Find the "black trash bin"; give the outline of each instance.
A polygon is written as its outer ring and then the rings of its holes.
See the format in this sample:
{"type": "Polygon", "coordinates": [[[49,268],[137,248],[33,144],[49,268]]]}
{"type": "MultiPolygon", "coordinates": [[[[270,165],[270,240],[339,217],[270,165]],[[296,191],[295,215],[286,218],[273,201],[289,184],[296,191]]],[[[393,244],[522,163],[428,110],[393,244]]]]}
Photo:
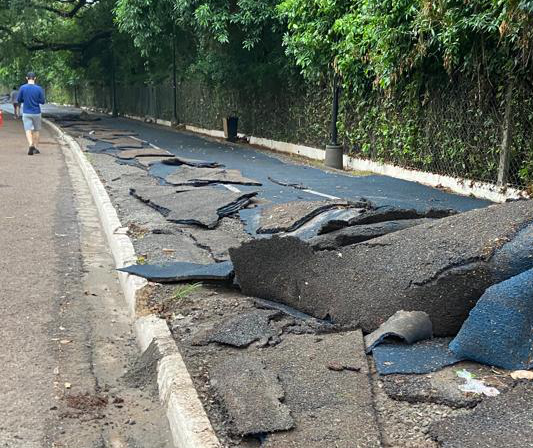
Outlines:
{"type": "Polygon", "coordinates": [[[229,141],[235,141],[237,138],[238,121],[238,117],[230,116],[231,117],[227,117],[223,118],[223,126],[225,139],[229,141]]]}

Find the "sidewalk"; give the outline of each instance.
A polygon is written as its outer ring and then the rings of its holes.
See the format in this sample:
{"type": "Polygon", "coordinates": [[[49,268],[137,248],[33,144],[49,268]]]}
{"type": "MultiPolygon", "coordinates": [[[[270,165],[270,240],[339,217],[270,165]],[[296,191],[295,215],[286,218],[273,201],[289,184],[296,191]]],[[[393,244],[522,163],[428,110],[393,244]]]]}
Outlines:
{"type": "Polygon", "coordinates": [[[70,200],[70,188],[61,185],[61,180],[68,177],[59,147],[46,130],[42,133],[41,155],[30,157],[21,121],[14,121],[9,114],[4,114],[4,125],[0,130],[0,189],[2,196],[0,211],[0,271],[2,280],[0,288],[0,314],[3,318],[1,334],[2,346],[0,357],[3,372],[0,391],[2,397],[0,441],[8,446],[16,446],[16,441],[27,447],[40,446],[40,441],[47,437],[46,416],[50,408],[55,405],[53,384],[55,364],[50,332],[55,325],[53,316],[57,313],[57,294],[62,288],[60,274],[68,260],[60,256],[54,236],[57,231],[66,233],[68,227],[75,226],[75,222],[58,222],[56,205],[70,200]]]}
{"type": "Polygon", "coordinates": [[[126,368],[138,355],[127,311],[118,287],[116,275],[87,186],[69,155],[65,158],[59,142],[44,127],[39,148],[42,154],[29,157],[21,122],[13,121],[11,114],[4,114],[4,125],[0,129],[0,310],[1,322],[0,375],[0,446],[10,448],[92,448],[104,446],[133,446],[145,448],[169,448],[170,438],[164,414],[156,400],[143,396],[142,391],[119,382],[126,368]]]}

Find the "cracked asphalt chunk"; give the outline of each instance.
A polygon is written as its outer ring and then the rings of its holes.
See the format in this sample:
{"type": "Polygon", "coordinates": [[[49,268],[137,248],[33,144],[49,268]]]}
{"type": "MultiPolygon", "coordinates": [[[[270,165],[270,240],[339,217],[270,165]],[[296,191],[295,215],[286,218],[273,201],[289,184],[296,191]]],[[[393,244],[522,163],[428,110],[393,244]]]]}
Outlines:
{"type": "Polygon", "coordinates": [[[275,373],[269,370],[261,360],[239,355],[225,360],[210,370],[211,385],[219,397],[229,417],[229,423],[236,434],[243,435],[249,435],[262,434],[290,429],[295,425],[288,407],[282,403],[284,396],[284,391],[275,373]]]}
{"type": "Polygon", "coordinates": [[[322,234],[309,239],[309,244],[316,250],[332,250],[370,240],[378,237],[414,226],[431,222],[433,220],[428,218],[421,219],[413,219],[394,221],[390,221],[379,223],[364,225],[360,225],[348,227],[322,234]]]}
{"type": "Polygon", "coordinates": [[[533,447],[532,414],[533,384],[530,382],[517,385],[514,389],[495,397],[483,401],[469,414],[444,419],[431,425],[430,430],[431,436],[440,443],[441,448],[498,448],[511,446],[522,447],[533,447]]]}
{"type": "Polygon", "coordinates": [[[530,243],[533,233],[533,202],[529,200],[495,205],[426,223],[379,237],[370,241],[336,250],[315,252],[309,244],[291,237],[256,240],[230,250],[230,255],[240,287],[245,294],[281,302],[321,319],[328,318],[333,322],[342,325],[360,327],[366,332],[372,332],[396,312],[403,309],[425,311],[430,316],[436,336],[455,335],[479,298],[488,287],[533,267],[533,248],[530,243]]]}
{"type": "Polygon", "coordinates": [[[362,334],[360,330],[349,332],[317,335],[286,335],[280,344],[261,353],[267,368],[277,373],[285,392],[285,403],[290,409],[295,421],[295,426],[293,430],[268,435],[262,445],[266,448],[320,448],[327,447],[350,448],[356,447],[377,448],[381,446],[379,429],[374,409],[362,334]],[[334,365],[350,367],[339,371],[329,368],[334,365]]]}
{"type": "Polygon", "coordinates": [[[368,208],[365,212],[358,216],[347,220],[333,220],[323,225],[319,234],[323,234],[346,227],[361,225],[375,224],[389,221],[408,220],[412,219],[431,218],[442,218],[457,214],[457,211],[450,209],[442,209],[430,208],[426,210],[420,211],[413,209],[404,209],[392,206],[382,206],[377,208],[368,208]]]}
{"type": "Polygon", "coordinates": [[[296,201],[268,206],[262,209],[257,233],[270,234],[294,231],[313,218],[331,209],[340,209],[353,208],[348,201],[296,201]]]}
{"type": "Polygon", "coordinates": [[[166,182],[173,185],[187,185],[200,186],[214,183],[227,184],[237,184],[257,186],[261,185],[259,181],[242,176],[240,170],[220,168],[209,168],[197,167],[185,165],[180,165],[177,170],[165,177],[166,182]]]}
{"type": "Polygon", "coordinates": [[[207,187],[181,187],[147,187],[131,190],[132,195],[158,211],[169,221],[184,224],[192,224],[210,228],[216,227],[220,218],[236,213],[240,209],[246,207],[258,192],[238,193],[220,189],[207,187]]]}
{"type": "Polygon", "coordinates": [[[253,342],[261,340],[265,342],[271,337],[275,335],[274,329],[269,324],[271,319],[281,313],[277,311],[256,310],[227,319],[216,325],[214,329],[208,336],[208,341],[238,347],[245,347],[249,345],[253,342]]]}

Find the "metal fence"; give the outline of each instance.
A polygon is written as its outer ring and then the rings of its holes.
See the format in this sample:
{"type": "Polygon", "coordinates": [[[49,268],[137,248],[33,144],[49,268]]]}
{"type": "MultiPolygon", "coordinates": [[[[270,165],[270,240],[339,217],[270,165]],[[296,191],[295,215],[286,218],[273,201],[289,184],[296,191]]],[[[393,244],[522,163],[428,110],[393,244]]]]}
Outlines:
{"type": "MultiPolygon", "coordinates": [[[[505,111],[505,95],[501,88],[482,94],[475,87],[461,85],[448,87],[422,96],[417,104],[394,98],[375,98],[362,106],[344,95],[340,137],[350,154],[396,165],[456,177],[497,184],[505,111]]],[[[198,82],[178,84],[177,95],[177,109],[179,122],[211,128],[221,128],[222,117],[235,114],[239,116],[239,130],[246,134],[321,147],[327,142],[330,105],[330,96],[326,89],[303,92],[285,92],[281,95],[255,92],[223,92],[210,89],[198,82]]],[[[512,128],[507,186],[528,189],[533,181],[533,93],[529,86],[517,86],[513,91],[511,122],[512,128]]],[[[172,87],[168,84],[131,86],[116,85],[116,106],[119,113],[172,120],[174,111],[172,87]]],[[[90,85],[78,90],[80,104],[108,110],[112,110],[112,93],[109,87],[102,85],[90,85]]]]}

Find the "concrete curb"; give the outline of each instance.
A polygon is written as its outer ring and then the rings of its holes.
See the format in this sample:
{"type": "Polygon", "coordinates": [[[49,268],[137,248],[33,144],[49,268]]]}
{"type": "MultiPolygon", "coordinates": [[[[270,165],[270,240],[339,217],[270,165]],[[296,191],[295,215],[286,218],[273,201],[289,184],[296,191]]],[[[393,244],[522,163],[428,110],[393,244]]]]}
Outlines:
{"type": "MultiPolygon", "coordinates": [[[[138,317],[136,311],[137,296],[147,284],[147,280],[118,271],[120,283],[132,318],[137,341],[142,353],[154,341],[160,356],[157,368],[157,377],[160,401],[165,408],[173,438],[174,446],[181,448],[220,448],[221,445],[206,414],[182,357],[165,321],[154,315],[138,317]]],[[[123,227],[107,193],[95,170],[85,156],[77,142],[53,123],[45,119],[45,123],[68,144],[86,180],[99,213],[100,219],[117,268],[136,263],[136,257],[133,245],[127,234],[127,228],[123,227]]]]}

